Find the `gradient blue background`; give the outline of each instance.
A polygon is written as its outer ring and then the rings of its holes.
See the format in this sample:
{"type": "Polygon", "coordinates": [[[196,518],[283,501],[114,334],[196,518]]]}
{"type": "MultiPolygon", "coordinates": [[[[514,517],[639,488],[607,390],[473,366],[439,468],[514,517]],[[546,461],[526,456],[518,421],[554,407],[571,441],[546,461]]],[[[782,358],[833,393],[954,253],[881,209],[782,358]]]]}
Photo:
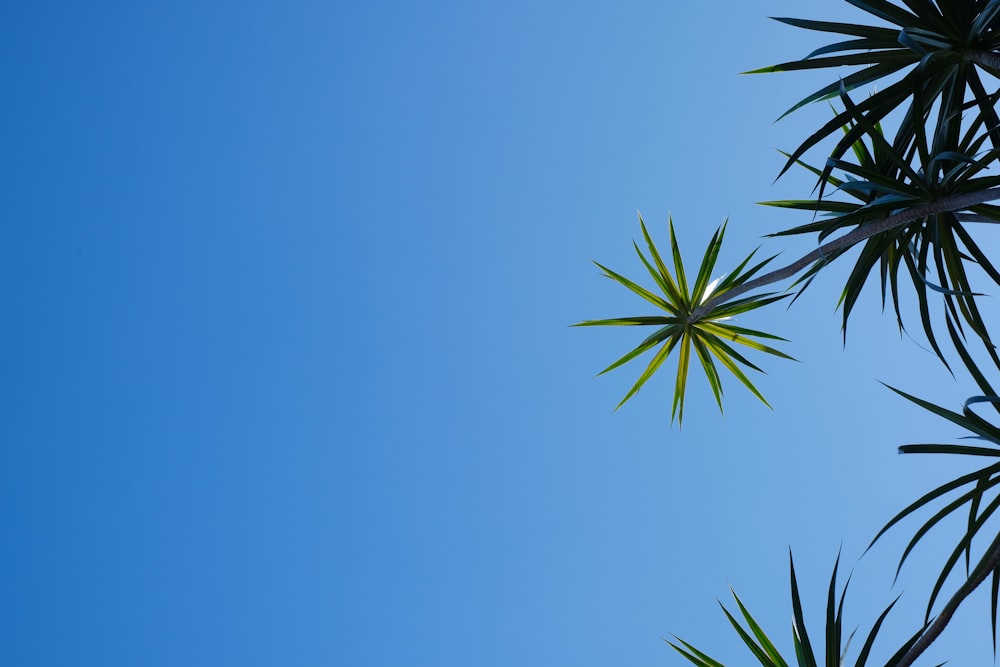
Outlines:
{"type": "MultiPolygon", "coordinates": [[[[772,186],[782,158],[827,111],[818,106],[771,126],[774,117],[830,76],[738,77],[740,71],[802,56],[825,40],[766,20],[769,14],[856,21],[864,16],[841,1],[583,3],[517,0],[505,3],[296,2],[8,3],[1,9],[0,197],[0,452],[0,665],[680,665],[661,638],[675,632],[730,664],[750,662],[715,604],[732,586],[788,648],[787,549],[794,549],[810,614],[819,625],[829,569],[842,547],[844,570],[855,568],[847,624],[867,627],[900,589],[905,603],[888,627],[883,656],[920,621],[929,582],[960,525],[916,553],[895,590],[889,585],[906,529],[858,561],[870,538],[895,511],[963,465],[896,456],[896,445],[961,435],[883,389],[878,379],[956,408],[975,388],[964,376],[956,381],[882,315],[874,292],[862,301],[844,349],[835,304],[845,266],[820,279],[789,312],[776,306],[745,321],[787,336],[798,364],[769,359],[760,386],[776,408],[771,413],[731,380],[723,418],[702,381],[693,378],[683,430],[669,427],[669,370],[617,414],[611,411],[641,369],[591,377],[636,342],[640,332],[567,329],[581,319],[646,313],[643,303],[596,274],[591,257],[631,276],[642,271],[631,251],[639,209],[662,242],[669,212],[692,258],[726,215],[732,220],[720,267],[731,267],[767,233],[802,221],[793,214],[756,207],[754,201],[806,195],[812,181],[794,174],[772,186]]],[[[983,594],[968,603],[931,657],[961,665],[990,660],[988,601],[983,594]]],[[[765,250],[793,255],[810,245],[767,241],[765,250]]]]}

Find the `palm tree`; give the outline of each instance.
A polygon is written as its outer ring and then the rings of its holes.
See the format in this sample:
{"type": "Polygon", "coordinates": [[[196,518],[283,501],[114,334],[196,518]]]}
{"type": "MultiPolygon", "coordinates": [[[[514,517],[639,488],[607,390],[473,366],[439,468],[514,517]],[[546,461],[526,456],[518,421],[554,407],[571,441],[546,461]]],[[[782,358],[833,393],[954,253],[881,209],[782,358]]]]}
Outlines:
{"type": "MultiPolygon", "coordinates": [[[[834,114],[789,153],[781,174],[796,166],[809,170],[818,180],[813,194],[803,199],[762,202],[770,206],[808,213],[811,219],[770,236],[816,234],[818,248],[785,266],[761,273],[769,259],[747,268],[754,253],[717,282],[711,282],[725,227],[714,234],[692,284],[687,282],[672,220],[668,226],[673,270],[669,270],[642,219],[639,225],[651,262],[636,243],[634,248],[656,287],[651,290],[599,264],[605,275],[660,309],[656,315],[582,321],[579,326],[654,326],[656,331],[604,370],[603,374],[655,349],[651,361],[619,405],[630,399],[676,349],[678,359],[671,415],[681,423],[691,351],[697,356],[717,403],[722,407],[722,386],[716,360],[766,404],[743,369],[761,370],[733,346],[789,358],[761,340],[782,340],[773,334],[735,326],[726,318],[774,303],[795,291],[798,299],[818,273],[853,249],[857,255],[840,296],[845,336],[852,309],[865,285],[876,275],[884,303],[891,301],[900,330],[906,326],[900,295],[907,282],[913,289],[923,336],[948,370],[957,359],[982,390],[958,414],[894,388],[900,396],[967,430],[978,444],[917,444],[900,447],[902,453],[925,453],[984,458],[989,464],[931,490],[892,518],[875,540],[909,514],[941,504],[914,535],[901,556],[899,568],[928,531],[959,510],[965,515],[965,533],[947,557],[928,602],[924,624],[885,665],[910,665],[940,634],[956,609],[981,582],[993,576],[992,610],[994,643],[1000,582],[1000,536],[991,522],[1000,506],[1000,428],[974,411],[978,406],[1000,411],[1000,397],[988,379],[1000,373],[1000,359],[981,309],[982,290],[1000,286],[1000,274],[977,238],[982,225],[1000,222],[1000,181],[1000,119],[995,109],[1000,93],[1000,0],[846,0],[876,23],[839,23],[788,18],[775,19],[794,27],[838,36],[838,41],[817,48],[803,58],[751,71],[747,74],[852,68],[790,107],[783,116],[813,102],[830,102],[834,114]],[[964,559],[966,578],[935,614],[947,578],[964,559]],[[807,155],[825,143],[832,146],[820,167],[807,163],[807,155]],[[757,291],[790,280],[783,293],[757,291]],[[986,354],[985,364],[978,362],[969,342],[986,354]],[[974,549],[975,538],[989,542],[985,549],[974,549]],[[886,127],[893,118],[899,119],[890,133],[886,127]],[[941,345],[942,328],[951,346],[941,345]]],[[[753,654],[764,665],[788,665],[737,596],[736,602],[746,627],[727,610],[725,615],[753,654]]],[[[836,567],[829,591],[824,664],[843,665],[840,629],[843,596],[835,604],[836,567]]],[[[792,567],[793,637],[797,665],[818,666],[801,617],[797,585],[792,567]]],[[[696,665],[719,666],[707,654],[680,640],[670,645],[696,665]]],[[[879,615],[855,665],[867,665],[869,651],[891,604],[879,615]]]]}

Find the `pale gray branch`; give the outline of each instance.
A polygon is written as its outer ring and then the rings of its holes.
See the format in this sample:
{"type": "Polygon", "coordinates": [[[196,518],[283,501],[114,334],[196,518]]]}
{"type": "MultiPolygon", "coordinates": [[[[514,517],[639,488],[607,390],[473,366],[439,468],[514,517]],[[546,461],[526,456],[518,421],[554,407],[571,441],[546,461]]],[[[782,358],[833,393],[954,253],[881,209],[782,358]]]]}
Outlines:
{"type": "Polygon", "coordinates": [[[962,210],[989,201],[1000,199],[1000,187],[954,195],[898,212],[885,218],[862,225],[841,237],[822,245],[789,265],[766,274],[716,296],[702,304],[691,313],[691,320],[696,319],[711,311],[715,307],[753,290],[791,277],[815,262],[824,258],[832,253],[848,248],[859,242],[886,231],[903,226],[915,220],[941,213],[962,210]]]}
{"type": "Polygon", "coordinates": [[[928,627],[895,667],[909,667],[920,654],[935,641],[945,628],[960,605],[1000,564],[1000,544],[998,544],[987,560],[981,564],[948,602],[932,623],[928,627]]]}
{"type": "Polygon", "coordinates": [[[992,51],[973,51],[970,55],[973,62],[983,67],[990,68],[996,70],[1000,70],[1000,54],[992,51]]]}

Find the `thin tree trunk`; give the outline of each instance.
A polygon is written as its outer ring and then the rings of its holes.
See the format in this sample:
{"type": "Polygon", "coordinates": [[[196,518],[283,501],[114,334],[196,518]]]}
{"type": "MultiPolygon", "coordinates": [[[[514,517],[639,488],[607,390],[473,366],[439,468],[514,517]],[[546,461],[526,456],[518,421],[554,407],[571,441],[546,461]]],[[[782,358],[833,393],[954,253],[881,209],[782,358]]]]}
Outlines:
{"type": "Polygon", "coordinates": [[[974,51],[970,53],[972,61],[981,66],[986,68],[990,68],[994,70],[1000,70],[1000,54],[990,51],[974,51]]]}
{"type": "Polygon", "coordinates": [[[810,265],[832,253],[847,248],[878,234],[902,226],[919,219],[941,213],[958,211],[993,200],[1000,199],[1000,187],[950,196],[902,211],[880,220],[862,225],[841,237],[822,245],[791,264],[766,274],[716,296],[702,304],[691,313],[691,320],[696,320],[712,310],[716,306],[736,298],[754,289],[780,281],[791,277],[810,265]]]}
{"type": "Polygon", "coordinates": [[[1000,565],[1000,542],[994,546],[993,551],[981,565],[959,589],[925,631],[895,667],[909,667],[941,634],[962,602],[1000,565]]]}

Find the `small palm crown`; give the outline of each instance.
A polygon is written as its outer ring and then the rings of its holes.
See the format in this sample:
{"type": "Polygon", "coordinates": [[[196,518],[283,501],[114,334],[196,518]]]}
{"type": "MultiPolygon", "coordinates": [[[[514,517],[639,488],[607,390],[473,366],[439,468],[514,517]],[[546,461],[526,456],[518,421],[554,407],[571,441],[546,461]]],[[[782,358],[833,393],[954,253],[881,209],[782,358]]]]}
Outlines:
{"type": "Polygon", "coordinates": [[[654,326],[659,328],[637,346],[598,374],[602,375],[624,364],[647,351],[660,346],[646,368],[616,409],[632,398],[675,349],[679,349],[677,371],[671,416],[682,422],[686,384],[692,349],[698,357],[721,411],[723,391],[716,361],[727,369],[760,400],[770,407],[766,400],[743,371],[740,366],[763,372],[734,348],[733,343],[788,359],[793,358],[754,339],[785,340],[771,334],[737,326],[726,321],[733,316],[753,310],[787,297],[772,292],[728,300],[727,293],[744,284],[774,258],[767,259],[746,270],[756,251],[747,256],[737,268],[721,279],[710,281],[724,237],[725,223],[713,234],[706,250],[693,285],[688,284],[672,221],[668,221],[674,272],[668,270],[640,215],[640,226],[652,263],[634,241],[633,244],[640,259],[662,294],[658,295],[596,262],[604,275],[622,285],[664,311],[666,315],[631,317],[583,321],[573,326],[654,326]]]}

